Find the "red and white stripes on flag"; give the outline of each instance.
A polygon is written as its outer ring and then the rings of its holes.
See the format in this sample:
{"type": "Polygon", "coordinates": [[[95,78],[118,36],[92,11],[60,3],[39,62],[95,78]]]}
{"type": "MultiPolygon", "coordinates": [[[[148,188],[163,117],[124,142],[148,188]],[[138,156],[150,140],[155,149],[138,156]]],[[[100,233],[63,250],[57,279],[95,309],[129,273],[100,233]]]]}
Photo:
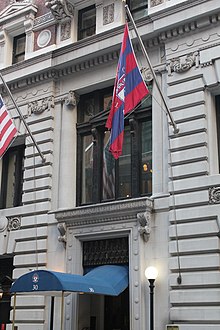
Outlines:
{"type": "Polygon", "coordinates": [[[0,158],[3,156],[7,149],[9,147],[17,133],[17,130],[8,112],[3,100],[1,96],[0,97],[0,158]]]}

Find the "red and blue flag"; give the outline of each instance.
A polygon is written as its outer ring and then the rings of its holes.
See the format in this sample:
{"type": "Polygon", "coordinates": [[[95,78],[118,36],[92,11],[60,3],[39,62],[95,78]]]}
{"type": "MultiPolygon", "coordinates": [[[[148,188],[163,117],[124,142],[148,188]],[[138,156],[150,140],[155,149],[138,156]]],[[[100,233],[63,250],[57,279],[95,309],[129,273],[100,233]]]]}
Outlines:
{"type": "Polygon", "coordinates": [[[128,24],[126,23],[124,31],[124,35],[122,43],[118,65],[116,75],[111,109],[106,123],[106,127],[111,130],[110,148],[109,149],[116,160],[122,153],[122,149],[124,133],[124,116],[136,107],[136,106],[149,92],[140,72],[130,39],[128,29],[128,24]]]}

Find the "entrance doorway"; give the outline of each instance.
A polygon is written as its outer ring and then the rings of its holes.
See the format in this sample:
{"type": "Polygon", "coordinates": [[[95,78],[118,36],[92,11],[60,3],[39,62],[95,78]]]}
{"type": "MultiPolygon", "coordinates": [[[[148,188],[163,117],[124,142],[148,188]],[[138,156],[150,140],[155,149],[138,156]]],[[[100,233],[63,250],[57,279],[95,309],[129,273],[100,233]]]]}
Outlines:
{"type": "MultiPolygon", "coordinates": [[[[127,288],[118,296],[79,294],[78,307],[79,307],[78,318],[78,330],[129,330],[129,289],[127,288]]],[[[128,241],[128,237],[120,237],[120,238],[97,240],[83,242],[83,262],[84,274],[92,267],[93,268],[98,266],[111,264],[118,265],[129,265],[128,241]]]]}
{"type": "Polygon", "coordinates": [[[129,292],[128,288],[118,296],[103,296],[84,294],[79,294],[79,317],[78,330],[129,330],[129,292]]]}
{"type": "Polygon", "coordinates": [[[11,323],[10,322],[11,299],[10,290],[11,285],[13,281],[12,282],[13,262],[13,257],[7,257],[1,257],[0,260],[0,287],[2,294],[0,298],[0,330],[6,330],[7,328],[7,324],[11,323]]]}
{"type": "Polygon", "coordinates": [[[117,297],[109,296],[105,296],[105,301],[104,320],[104,330],[129,330],[129,292],[128,288],[118,296],[117,297]]]}

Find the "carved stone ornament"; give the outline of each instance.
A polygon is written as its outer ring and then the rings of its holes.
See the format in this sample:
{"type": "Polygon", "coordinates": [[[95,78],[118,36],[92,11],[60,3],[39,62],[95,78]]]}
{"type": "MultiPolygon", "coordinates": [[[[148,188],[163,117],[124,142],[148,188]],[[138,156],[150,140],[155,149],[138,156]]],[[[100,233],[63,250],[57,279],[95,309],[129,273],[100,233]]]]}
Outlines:
{"type": "Polygon", "coordinates": [[[50,9],[52,13],[56,20],[62,20],[68,18],[72,18],[74,15],[74,8],[72,4],[66,0],[49,0],[45,2],[45,6],[50,9]]]}
{"type": "Polygon", "coordinates": [[[60,236],[58,236],[58,241],[63,243],[65,244],[67,240],[66,237],[66,224],[64,223],[59,223],[57,226],[58,229],[60,233],[60,236]]]}
{"type": "Polygon", "coordinates": [[[209,188],[209,203],[214,204],[220,204],[220,187],[211,187],[213,188],[209,188]]]}
{"type": "Polygon", "coordinates": [[[5,216],[1,216],[3,217],[0,217],[0,232],[4,232],[6,229],[8,225],[8,220],[5,216]]]}
{"type": "Polygon", "coordinates": [[[54,17],[51,12],[49,12],[44,15],[42,15],[34,19],[34,26],[35,28],[43,25],[47,25],[48,23],[53,21],[54,19],[54,17]]]}
{"type": "MultiPolygon", "coordinates": [[[[20,1],[18,2],[24,3],[32,3],[32,0],[22,0],[24,1],[20,1]]],[[[15,0],[10,0],[10,4],[12,4],[17,2],[19,1],[15,0]]]]}
{"type": "Polygon", "coordinates": [[[8,216],[8,228],[7,226],[8,231],[12,231],[19,230],[21,226],[21,218],[19,217],[13,217],[9,218],[8,216]]]}
{"type": "Polygon", "coordinates": [[[182,73],[188,71],[195,63],[195,55],[193,54],[189,54],[183,57],[179,58],[178,58],[171,60],[170,67],[172,72],[173,71],[178,73],[182,73]]]}
{"type": "Polygon", "coordinates": [[[137,214],[137,218],[139,225],[138,230],[140,234],[143,238],[145,242],[147,242],[149,238],[151,230],[151,226],[150,221],[151,217],[149,212],[144,212],[146,213],[139,213],[137,214]]]}
{"type": "Polygon", "coordinates": [[[145,81],[150,82],[153,80],[153,75],[150,69],[144,67],[143,66],[140,70],[142,74],[145,81]]]}
{"type": "Polygon", "coordinates": [[[71,35],[71,21],[69,20],[64,22],[61,25],[61,41],[63,41],[69,39],[71,35]]]}
{"type": "Polygon", "coordinates": [[[36,114],[40,114],[44,112],[46,110],[48,111],[52,109],[50,108],[54,108],[54,98],[52,97],[45,97],[47,98],[42,98],[44,99],[34,101],[28,104],[28,111],[29,115],[33,113],[36,114]]]}
{"type": "Polygon", "coordinates": [[[165,1],[163,0],[151,0],[150,4],[152,8],[153,7],[163,3],[165,1]]]}
{"type": "Polygon", "coordinates": [[[103,7],[103,25],[106,25],[111,23],[114,22],[114,3],[108,5],[103,7]]]}
{"type": "Polygon", "coordinates": [[[65,100],[65,105],[68,106],[76,107],[79,101],[79,95],[73,91],[70,90],[66,99],[65,100]]]}
{"type": "Polygon", "coordinates": [[[37,43],[38,47],[42,48],[47,46],[51,40],[51,31],[49,30],[45,30],[41,31],[37,39],[37,43]]]}

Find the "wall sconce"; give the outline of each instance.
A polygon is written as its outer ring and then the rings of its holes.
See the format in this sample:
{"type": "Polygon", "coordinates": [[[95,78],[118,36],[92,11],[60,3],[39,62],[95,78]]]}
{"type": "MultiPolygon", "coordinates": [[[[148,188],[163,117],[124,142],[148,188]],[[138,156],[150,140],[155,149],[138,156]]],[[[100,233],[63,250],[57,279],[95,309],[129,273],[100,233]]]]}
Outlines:
{"type": "Polygon", "coordinates": [[[150,294],[150,330],[154,330],[154,287],[155,287],[154,283],[156,278],[157,278],[158,274],[158,272],[156,268],[152,266],[149,266],[145,271],[145,275],[149,282],[150,294]]]}

